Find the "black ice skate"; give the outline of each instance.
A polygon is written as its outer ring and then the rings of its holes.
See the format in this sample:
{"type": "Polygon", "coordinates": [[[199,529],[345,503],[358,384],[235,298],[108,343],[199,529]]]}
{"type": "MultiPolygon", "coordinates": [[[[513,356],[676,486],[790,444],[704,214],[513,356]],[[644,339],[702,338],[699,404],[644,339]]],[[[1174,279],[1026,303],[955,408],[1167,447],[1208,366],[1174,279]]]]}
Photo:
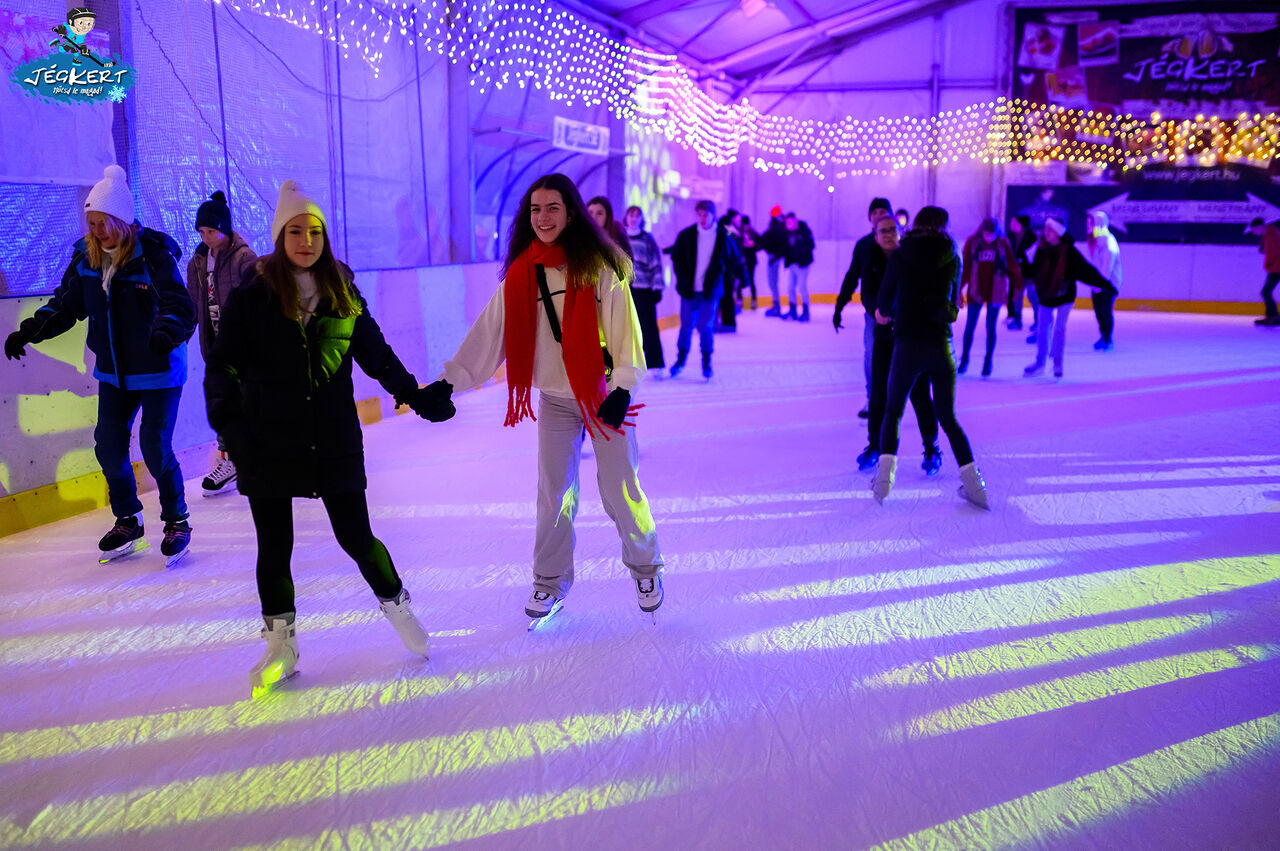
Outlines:
{"type": "Polygon", "coordinates": [[[237,492],[237,473],[233,462],[228,457],[222,457],[213,469],[203,480],[201,486],[204,497],[210,497],[237,492]]]}
{"type": "Polygon", "coordinates": [[[161,553],[167,557],[166,567],[171,568],[189,553],[188,547],[192,528],[187,520],[167,522],[164,529],[164,538],[161,544],[161,553]]]}
{"type": "Polygon", "coordinates": [[[143,522],[135,515],[129,517],[117,518],[114,527],[98,542],[101,553],[99,563],[103,564],[145,549],[150,545],[143,538],[144,531],[143,522]]]}

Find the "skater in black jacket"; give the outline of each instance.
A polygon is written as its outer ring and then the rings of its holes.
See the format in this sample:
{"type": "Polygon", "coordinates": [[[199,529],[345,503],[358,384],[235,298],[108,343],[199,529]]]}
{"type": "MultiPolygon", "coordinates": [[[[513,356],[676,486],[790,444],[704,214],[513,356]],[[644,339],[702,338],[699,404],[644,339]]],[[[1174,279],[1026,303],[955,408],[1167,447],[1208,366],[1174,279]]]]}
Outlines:
{"type": "Polygon", "coordinates": [[[93,374],[99,381],[98,418],[95,430],[95,451],[105,479],[116,524],[99,542],[103,563],[144,546],[142,512],[129,454],[132,424],[141,409],[139,443],[147,468],[157,482],[164,525],[162,551],[171,564],[186,554],[191,534],[181,469],[171,446],[182,388],[187,376],[187,342],[195,327],[194,308],[176,264],[182,251],[169,235],[143,227],[135,218],[134,202],[124,170],[111,164],[85,200],[87,233],[75,244],[70,262],[52,298],[5,340],[7,358],[22,358],[25,345],[57,337],[83,319],[88,319],[87,345],[97,358],[93,374]]]}
{"type": "Polygon", "coordinates": [[[961,261],[946,227],[949,217],[944,209],[929,205],[918,212],[913,227],[889,260],[880,290],[877,323],[893,322],[895,340],[889,378],[887,407],[881,433],[881,455],[871,489],[881,504],[893,487],[896,472],[899,425],[909,393],[917,381],[927,377],[934,387],[934,402],[937,418],[949,441],[960,470],[962,483],[959,494],[982,508],[988,508],[984,481],[975,465],[969,442],[955,415],[956,368],[952,346],[951,326],[959,312],[961,261]]]}
{"type": "Polygon", "coordinates": [[[255,692],[291,676],[297,661],[294,590],[290,567],[293,538],[292,498],[321,498],[340,546],[354,561],[379,600],[380,608],[411,652],[427,656],[429,638],[409,607],[410,599],[385,546],[372,534],[367,503],[363,444],[352,384],[353,360],[398,400],[419,412],[425,410],[418,384],[389,347],[353,281],[352,272],[332,255],[323,211],[290,180],[282,185],[272,227],[274,253],[259,259],[251,279],[232,293],[224,311],[204,382],[210,425],[223,437],[238,471],[239,489],[248,499],[258,541],[257,581],[268,648],[249,676],[255,692]]]}

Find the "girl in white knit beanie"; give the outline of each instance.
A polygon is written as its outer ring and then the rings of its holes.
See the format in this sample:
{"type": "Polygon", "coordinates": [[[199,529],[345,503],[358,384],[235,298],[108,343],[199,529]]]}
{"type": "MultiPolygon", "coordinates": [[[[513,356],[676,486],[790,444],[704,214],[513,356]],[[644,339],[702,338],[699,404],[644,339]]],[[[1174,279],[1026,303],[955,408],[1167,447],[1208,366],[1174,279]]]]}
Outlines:
{"type": "Polygon", "coordinates": [[[130,457],[131,425],[141,409],[139,443],[147,468],[157,482],[165,533],[161,549],[171,565],[186,554],[191,532],[181,470],[172,445],[179,401],[187,373],[186,342],[195,328],[194,309],[177,265],[182,250],[169,235],[142,226],[135,218],[134,201],[124,170],[111,164],[85,200],[87,235],[75,244],[69,265],[51,299],[6,339],[5,350],[9,359],[22,357],[25,345],[46,340],[70,330],[80,318],[88,318],[87,345],[97,358],[93,374],[99,381],[98,414],[94,447],[106,482],[115,525],[99,542],[102,563],[146,547],[140,503],[130,457]]]}

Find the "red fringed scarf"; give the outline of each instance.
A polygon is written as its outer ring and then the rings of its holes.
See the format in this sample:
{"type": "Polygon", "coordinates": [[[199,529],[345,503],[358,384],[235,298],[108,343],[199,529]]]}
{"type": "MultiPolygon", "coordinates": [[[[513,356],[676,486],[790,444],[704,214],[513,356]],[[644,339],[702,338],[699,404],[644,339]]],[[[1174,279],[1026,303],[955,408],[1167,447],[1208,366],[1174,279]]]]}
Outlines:
{"type": "MultiPolygon", "coordinates": [[[[536,420],[531,405],[531,398],[535,345],[539,314],[543,309],[538,303],[539,294],[535,265],[553,268],[566,264],[565,251],[557,244],[547,245],[536,239],[508,268],[504,286],[505,316],[505,340],[509,397],[508,410],[504,425],[512,427],[526,417],[536,420]]],[[[570,385],[589,433],[596,427],[604,434],[604,424],[597,418],[597,412],[606,395],[605,371],[596,306],[594,287],[584,287],[571,278],[567,281],[561,326],[562,356],[570,385]]]]}

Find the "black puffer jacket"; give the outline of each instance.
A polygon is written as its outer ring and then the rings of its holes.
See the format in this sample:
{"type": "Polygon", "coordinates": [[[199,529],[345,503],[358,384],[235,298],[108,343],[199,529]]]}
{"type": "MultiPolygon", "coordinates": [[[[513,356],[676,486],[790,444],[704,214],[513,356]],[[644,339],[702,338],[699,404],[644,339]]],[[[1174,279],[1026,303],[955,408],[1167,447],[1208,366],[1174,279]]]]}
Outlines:
{"type": "Polygon", "coordinates": [[[417,383],[388,345],[367,306],[352,284],[361,313],[353,318],[338,317],[325,300],[304,328],[297,320],[285,317],[261,276],[255,275],[252,281],[233,291],[223,313],[204,383],[210,425],[225,439],[237,469],[240,491],[247,496],[316,496],[364,490],[366,486],[362,433],[355,403],[352,376],[352,360],[393,395],[404,399],[417,388],[417,383]]]}
{"type": "Polygon", "coordinates": [[[962,264],[952,240],[946,233],[913,231],[902,240],[900,247],[889,256],[878,297],[879,313],[893,318],[894,337],[944,341],[951,337],[951,324],[957,316],[962,264]]]}

